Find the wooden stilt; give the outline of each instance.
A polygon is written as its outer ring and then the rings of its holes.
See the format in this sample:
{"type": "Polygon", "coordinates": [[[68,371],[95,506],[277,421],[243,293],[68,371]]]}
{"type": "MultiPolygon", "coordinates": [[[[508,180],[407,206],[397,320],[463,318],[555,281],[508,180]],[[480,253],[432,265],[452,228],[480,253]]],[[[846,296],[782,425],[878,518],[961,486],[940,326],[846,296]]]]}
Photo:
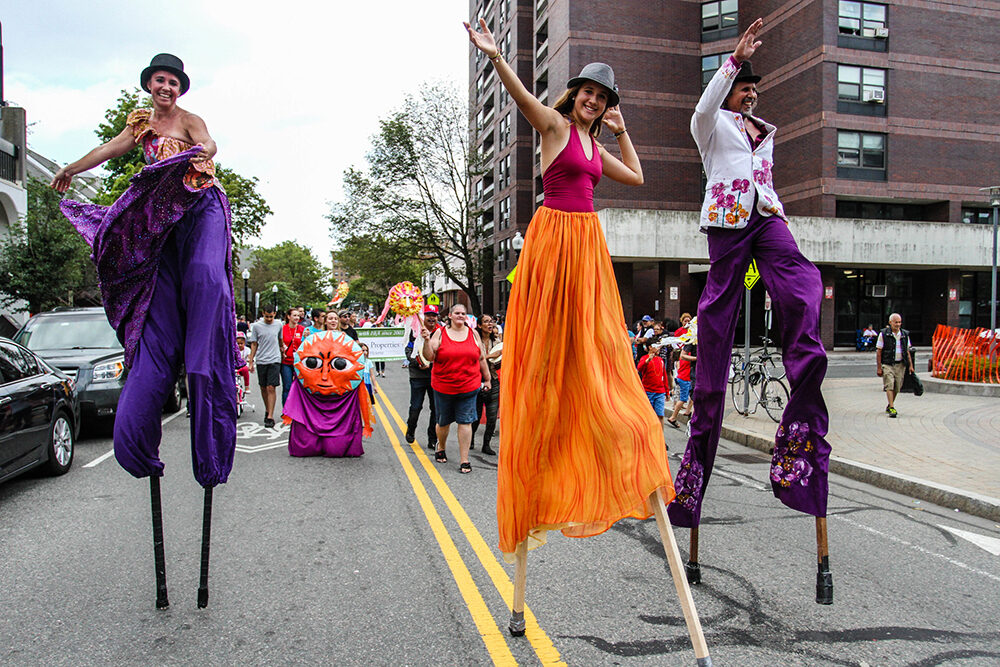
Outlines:
{"type": "Polygon", "coordinates": [[[701,575],[700,566],[698,562],[699,527],[695,526],[690,529],[689,556],[689,560],[685,567],[685,571],[688,583],[692,585],[697,585],[701,583],[701,575]]]}
{"type": "Polygon", "coordinates": [[[816,603],[827,605],[833,604],[833,582],[829,564],[829,555],[826,517],[816,517],[817,562],[818,566],[816,592],[816,603]]]}
{"type": "Polygon", "coordinates": [[[670,568],[671,574],[676,588],[699,667],[710,667],[712,662],[701,625],[686,577],[681,575],[681,557],[669,522],[666,515],[666,508],[657,490],[650,495],[649,501],[653,508],[658,528],[670,568]]]}
{"type": "Polygon", "coordinates": [[[509,631],[512,636],[523,636],[525,632],[524,605],[526,582],[526,570],[527,538],[516,547],[515,554],[515,570],[514,589],[511,618],[509,624],[509,631]]]}
{"type": "Polygon", "coordinates": [[[207,607],[209,595],[208,584],[211,528],[212,500],[213,487],[205,487],[202,533],[201,568],[200,573],[200,582],[198,593],[197,608],[203,608],[207,607]]]}
{"type": "Polygon", "coordinates": [[[164,545],[159,477],[150,475],[150,493],[154,548],[154,561],[156,581],[156,609],[165,609],[169,607],[168,595],[165,576],[165,564],[164,545]]]}

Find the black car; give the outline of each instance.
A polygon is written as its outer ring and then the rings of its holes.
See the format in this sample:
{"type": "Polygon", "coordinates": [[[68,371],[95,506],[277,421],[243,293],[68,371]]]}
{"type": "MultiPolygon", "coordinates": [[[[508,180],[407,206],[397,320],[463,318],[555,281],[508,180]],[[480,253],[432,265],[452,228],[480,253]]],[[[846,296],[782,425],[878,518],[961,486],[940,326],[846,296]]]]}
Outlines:
{"type": "MultiPolygon", "coordinates": [[[[119,399],[127,373],[124,363],[124,350],[108,320],[103,308],[88,308],[58,309],[34,315],[15,335],[14,340],[25,346],[74,379],[79,394],[81,418],[86,425],[96,418],[109,418],[116,413],[119,399]]],[[[181,408],[184,383],[181,375],[165,407],[166,412],[176,412],[181,408]]]]}
{"type": "Polygon", "coordinates": [[[28,350],[5,338],[0,338],[0,482],[41,465],[51,475],[61,475],[68,471],[72,463],[75,439],[79,425],[76,394],[73,380],[28,350]]]}

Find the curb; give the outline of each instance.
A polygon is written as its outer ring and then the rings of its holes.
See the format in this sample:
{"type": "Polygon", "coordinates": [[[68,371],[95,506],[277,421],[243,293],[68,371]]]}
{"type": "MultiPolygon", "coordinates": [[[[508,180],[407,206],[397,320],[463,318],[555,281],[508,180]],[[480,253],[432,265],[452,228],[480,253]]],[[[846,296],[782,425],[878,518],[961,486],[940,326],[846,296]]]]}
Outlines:
{"type": "Polygon", "coordinates": [[[982,397],[991,397],[1000,398],[1000,384],[976,383],[948,380],[927,375],[921,379],[927,392],[936,393],[982,397]]]}
{"type": "MultiPolygon", "coordinates": [[[[952,509],[1000,523],[1000,499],[978,494],[836,456],[831,456],[829,466],[830,472],[897,493],[927,501],[943,507],[952,509]]],[[[759,451],[769,453],[774,444],[771,439],[752,432],[722,424],[721,437],[759,451]]]]}

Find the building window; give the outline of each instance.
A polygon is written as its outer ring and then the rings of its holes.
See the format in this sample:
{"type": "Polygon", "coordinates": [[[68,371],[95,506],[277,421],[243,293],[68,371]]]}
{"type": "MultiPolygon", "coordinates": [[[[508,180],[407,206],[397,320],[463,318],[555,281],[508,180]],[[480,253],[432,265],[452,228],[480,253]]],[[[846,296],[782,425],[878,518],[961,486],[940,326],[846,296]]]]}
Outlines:
{"type": "Polygon", "coordinates": [[[838,65],[838,98],[846,100],[877,103],[885,101],[885,89],[886,71],[882,69],[845,65],[838,65]]]}
{"type": "Polygon", "coordinates": [[[508,196],[501,200],[498,207],[499,229],[505,229],[509,225],[510,217],[510,197],[508,196]]]}
{"type": "Polygon", "coordinates": [[[736,36],[738,31],[738,0],[716,0],[702,4],[702,42],[714,41],[736,36]]]}
{"type": "Polygon", "coordinates": [[[886,138],[885,134],[845,131],[838,131],[837,178],[876,181],[885,181],[887,177],[886,172],[886,138]]]}
{"type": "Polygon", "coordinates": [[[992,213],[990,208],[966,208],[962,207],[962,222],[968,224],[991,224],[992,219],[991,217],[992,213]]]}
{"type": "Polygon", "coordinates": [[[511,157],[509,153],[505,157],[500,159],[497,164],[498,176],[498,184],[497,189],[502,190],[509,186],[510,180],[510,173],[511,157]]]}
{"type": "Polygon", "coordinates": [[[500,86],[500,96],[499,107],[501,110],[507,107],[511,101],[511,98],[509,93],[504,86],[500,86]]]}
{"type": "Polygon", "coordinates": [[[711,80],[725,58],[729,58],[727,54],[715,54],[717,55],[703,56],[701,60],[702,82],[703,91],[711,80]]]}
{"type": "Polygon", "coordinates": [[[544,61],[548,54],[548,30],[547,19],[537,30],[535,39],[536,45],[535,49],[536,65],[544,61]]]}
{"type": "Polygon", "coordinates": [[[924,205],[914,204],[905,204],[890,202],[882,202],[839,200],[836,203],[836,217],[841,218],[884,220],[924,221],[927,217],[926,213],[927,209],[924,205]]]}
{"type": "Polygon", "coordinates": [[[501,120],[499,126],[499,144],[501,148],[506,147],[510,141],[511,119],[512,114],[508,113],[501,120]]]}
{"type": "Polygon", "coordinates": [[[886,21],[886,5],[846,0],[840,0],[839,5],[839,34],[866,37],[883,37],[887,36],[886,21]]]}

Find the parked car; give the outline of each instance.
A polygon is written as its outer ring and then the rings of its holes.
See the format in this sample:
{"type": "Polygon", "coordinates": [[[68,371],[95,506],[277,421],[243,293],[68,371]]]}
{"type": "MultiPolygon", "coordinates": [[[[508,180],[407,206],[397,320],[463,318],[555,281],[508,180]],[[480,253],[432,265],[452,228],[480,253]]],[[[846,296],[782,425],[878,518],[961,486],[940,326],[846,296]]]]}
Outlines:
{"type": "MultiPolygon", "coordinates": [[[[71,309],[57,309],[35,315],[15,334],[14,340],[28,348],[74,379],[79,393],[81,418],[86,425],[96,419],[112,417],[115,413],[127,373],[124,363],[124,351],[102,308],[75,308],[71,309]]],[[[168,413],[180,410],[185,389],[182,373],[164,407],[168,413]]]]}
{"type": "Polygon", "coordinates": [[[62,475],[70,469],[73,458],[75,438],[79,427],[78,399],[72,379],[30,351],[5,338],[0,338],[0,482],[39,466],[51,475],[62,475]]]}

